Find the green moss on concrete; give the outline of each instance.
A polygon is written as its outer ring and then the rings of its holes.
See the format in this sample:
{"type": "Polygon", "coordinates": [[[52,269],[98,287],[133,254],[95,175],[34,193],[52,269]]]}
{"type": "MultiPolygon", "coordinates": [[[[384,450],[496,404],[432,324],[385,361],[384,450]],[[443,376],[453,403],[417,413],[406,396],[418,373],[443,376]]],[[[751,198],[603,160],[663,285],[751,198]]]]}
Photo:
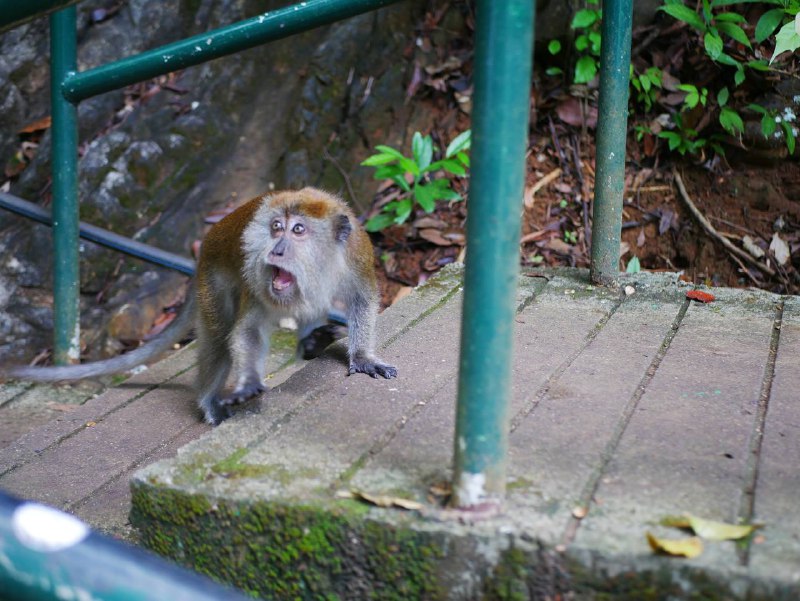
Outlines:
{"type": "Polygon", "coordinates": [[[508,601],[528,601],[530,598],[528,584],[528,579],[531,563],[527,555],[519,549],[511,548],[504,553],[501,561],[495,569],[493,573],[486,581],[484,589],[483,599],[487,600],[508,601]]]}
{"type": "Polygon", "coordinates": [[[306,479],[315,477],[319,475],[319,470],[310,467],[299,470],[289,470],[284,465],[270,464],[255,464],[242,461],[250,449],[240,448],[224,459],[210,466],[209,470],[218,475],[222,475],[228,478],[250,478],[267,477],[283,485],[287,485],[297,478],[302,478],[306,479]]]}
{"type": "MultiPolygon", "coordinates": [[[[133,487],[132,523],[140,530],[142,543],[153,550],[214,578],[267,598],[326,600],[360,598],[390,600],[443,598],[437,584],[436,567],[443,552],[432,536],[409,529],[376,523],[359,504],[340,501],[290,504],[263,502],[249,503],[218,500],[213,502],[203,497],[163,487],[154,482],[135,481],[133,487]]],[[[238,452],[225,459],[233,465],[245,456],[238,452]]]]}

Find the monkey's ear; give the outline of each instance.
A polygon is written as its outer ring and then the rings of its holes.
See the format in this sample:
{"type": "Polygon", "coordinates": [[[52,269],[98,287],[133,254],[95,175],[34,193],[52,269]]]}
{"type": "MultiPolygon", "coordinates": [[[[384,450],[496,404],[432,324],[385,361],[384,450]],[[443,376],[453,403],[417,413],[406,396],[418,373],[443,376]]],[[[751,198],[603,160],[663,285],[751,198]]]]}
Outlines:
{"type": "Polygon", "coordinates": [[[340,242],[346,241],[352,231],[352,225],[350,222],[349,217],[345,214],[339,214],[334,221],[334,232],[336,240],[340,242]]]}

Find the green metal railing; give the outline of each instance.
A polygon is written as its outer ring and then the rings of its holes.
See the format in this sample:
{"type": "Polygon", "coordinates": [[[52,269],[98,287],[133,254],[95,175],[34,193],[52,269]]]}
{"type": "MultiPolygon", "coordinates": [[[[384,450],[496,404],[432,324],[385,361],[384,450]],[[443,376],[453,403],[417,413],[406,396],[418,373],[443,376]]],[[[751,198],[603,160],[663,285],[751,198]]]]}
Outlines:
{"type": "MultiPolygon", "coordinates": [[[[454,504],[463,509],[499,504],[504,496],[515,294],[518,271],[518,246],[528,124],[535,0],[477,0],[472,170],[467,231],[467,254],[454,461],[454,504]]],[[[58,363],[74,362],[78,355],[78,239],[89,229],[78,221],[76,104],[86,98],[391,4],[398,0],[310,0],[82,72],[76,72],[76,11],[73,0],[0,0],[0,28],[60,8],[50,15],[51,51],[53,208],[52,221],[55,251],[54,305],[55,313],[54,355],[58,363]]],[[[604,0],[595,200],[593,210],[591,280],[597,283],[611,283],[618,277],[631,31],[632,0],[604,0]]],[[[134,252],[126,240],[94,227],[97,239],[126,252],[134,252]]],[[[44,217],[9,196],[0,197],[0,205],[46,222],[44,217]]],[[[170,260],[146,249],[137,256],[162,264],[170,260]]]]}
{"type": "Polygon", "coordinates": [[[531,73],[533,58],[534,3],[529,0],[509,0],[502,2],[479,0],[476,4],[476,14],[474,78],[472,163],[467,224],[467,252],[462,323],[455,452],[454,504],[465,507],[500,501],[505,490],[505,475],[515,299],[519,268],[520,212],[525,180],[525,152],[528,142],[531,73]]]}
{"type": "Polygon", "coordinates": [[[67,599],[89,599],[109,601],[149,601],[153,600],[176,601],[253,601],[251,597],[134,547],[90,531],[87,526],[71,515],[39,504],[24,502],[0,493],[0,554],[3,560],[0,564],[0,597],[5,601],[53,601],[67,599]]]}
{"type": "Polygon", "coordinates": [[[596,145],[596,172],[593,217],[590,278],[594,284],[612,284],[618,275],[620,252],[624,183],[625,149],[627,126],[629,80],[633,0],[606,0],[603,4],[603,19],[601,25],[601,50],[600,91],[596,145]]]}

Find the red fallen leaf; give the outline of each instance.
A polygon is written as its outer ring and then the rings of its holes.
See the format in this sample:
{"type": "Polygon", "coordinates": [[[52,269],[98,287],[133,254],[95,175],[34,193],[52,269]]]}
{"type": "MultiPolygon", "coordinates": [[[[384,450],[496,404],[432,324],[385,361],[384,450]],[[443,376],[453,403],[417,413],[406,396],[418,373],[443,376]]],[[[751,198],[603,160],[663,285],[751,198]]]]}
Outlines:
{"type": "Polygon", "coordinates": [[[45,130],[51,127],[52,120],[50,116],[47,116],[30,123],[22,128],[16,133],[21,134],[28,134],[37,132],[45,130]]]}
{"type": "Polygon", "coordinates": [[[715,300],[715,295],[698,290],[691,290],[686,292],[686,297],[691,300],[695,300],[700,302],[707,303],[711,302],[715,300]]]}
{"type": "Polygon", "coordinates": [[[144,340],[150,340],[159,334],[174,320],[177,315],[176,311],[175,312],[163,313],[157,317],[152,327],[145,335],[144,340]]]}

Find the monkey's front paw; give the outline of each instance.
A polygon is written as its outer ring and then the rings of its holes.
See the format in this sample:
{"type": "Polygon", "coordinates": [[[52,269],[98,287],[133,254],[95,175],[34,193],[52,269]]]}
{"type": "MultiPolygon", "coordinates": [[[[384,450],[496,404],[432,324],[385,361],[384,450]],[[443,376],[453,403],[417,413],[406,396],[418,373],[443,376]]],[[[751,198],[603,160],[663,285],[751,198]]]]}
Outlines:
{"type": "Polygon", "coordinates": [[[257,396],[266,391],[266,386],[259,382],[252,382],[236,388],[228,397],[221,400],[222,404],[227,405],[239,404],[257,396]]]}
{"type": "Polygon", "coordinates": [[[351,360],[349,368],[349,374],[364,373],[374,378],[380,376],[387,379],[393,378],[397,376],[397,370],[394,366],[375,361],[365,360],[351,360]]]}

